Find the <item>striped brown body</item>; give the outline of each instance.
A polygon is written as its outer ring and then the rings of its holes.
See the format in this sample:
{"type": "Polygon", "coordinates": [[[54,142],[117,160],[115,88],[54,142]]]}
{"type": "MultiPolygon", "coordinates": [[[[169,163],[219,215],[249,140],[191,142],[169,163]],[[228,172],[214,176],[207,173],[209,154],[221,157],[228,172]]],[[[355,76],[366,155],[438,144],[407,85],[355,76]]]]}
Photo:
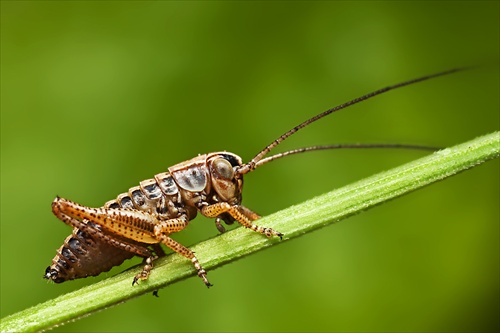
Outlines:
{"type": "Polygon", "coordinates": [[[45,273],[44,277],[57,283],[73,279],[96,275],[109,269],[136,255],[144,258],[145,264],[143,269],[134,279],[133,284],[140,279],[147,279],[152,268],[153,260],[165,254],[159,244],[163,244],[190,260],[193,264],[199,276],[207,286],[211,286],[203,269],[192,251],[172,239],[169,235],[183,230],[198,213],[210,218],[214,218],[218,230],[224,231],[221,221],[230,224],[236,221],[245,227],[269,237],[276,236],[281,238],[283,234],[272,229],[258,226],[252,223],[260,216],[241,205],[243,180],[243,175],[262,165],[285,156],[317,150],[346,148],[403,148],[427,150],[436,150],[432,147],[395,144],[351,144],[307,147],[284,152],[269,157],[265,157],[272,149],[299,130],[328,115],[391,90],[462,70],[458,68],[414,79],[377,90],[327,110],[299,124],[283,134],[256,155],[247,163],[243,164],[241,158],[233,153],[221,152],[200,155],[190,160],[170,167],[167,172],[158,174],[121,194],[114,200],[108,201],[102,208],[91,208],[57,197],[52,204],[52,211],[60,220],[73,227],[73,232],[65,241],[45,273]]]}
{"type": "Polygon", "coordinates": [[[241,159],[235,154],[224,152],[201,155],[169,168],[167,172],[158,174],[123,193],[100,208],[89,208],[58,197],[53,201],[53,212],[62,221],[74,227],[74,233],[67,238],[43,276],[58,283],[73,279],[97,275],[110,269],[135,255],[145,258],[146,263],[142,272],[136,276],[135,282],[139,279],[147,279],[154,259],[165,254],[157,244],[162,243],[191,260],[206,285],[210,286],[205,272],[201,267],[193,252],[170,238],[170,234],[180,231],[200,212],[207,217],[215,217],[218,229],[222,230],[220,220],[231,223],[236,219],[245,226],[268,236],[281,234],[271,229],[255,226],[250,222],[260,217],[248,209],[240,205],[243,180],[235,171],[242,164],[241,159]]]}
{"type": "MultiPolygon", "coordinates": [[[[89,234],[74,227],[72,234],[66,238],[62,246],[57,250],[57,254],[52,261],[52,265],[47,268],[44,277],[50,279],[56,283],[60,283],[69,280],[99,275],[102,272],[107,272],[113,267],[122,264],[125,260],[133,257],[134,253],[125,251],[112,245],[94,238],[89,234]]],[[[92,222],[86,221],[92,227],[97,227],[92,222]]]]}

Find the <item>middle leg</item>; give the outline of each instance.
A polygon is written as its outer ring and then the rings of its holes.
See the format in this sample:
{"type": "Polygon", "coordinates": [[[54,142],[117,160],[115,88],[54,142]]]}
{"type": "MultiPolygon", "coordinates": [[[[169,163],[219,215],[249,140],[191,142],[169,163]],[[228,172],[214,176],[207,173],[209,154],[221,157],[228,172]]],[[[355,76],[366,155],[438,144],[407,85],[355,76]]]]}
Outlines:
{"type": "Polygon", "coordinates": [[[188,222],[186,215],[181,217],[174,219],[163,221],[155,226],[154,231],[156,238],[168,247],[191,261],[197,271],[197,275],[202,279],[207,287],[213,286],[208,280],[206,276],[207,274],[192,251],[188,248],[179,243],[173,239],[169,237],[170,234],[179,231],[183,229],[187,226],[188,222]]]}

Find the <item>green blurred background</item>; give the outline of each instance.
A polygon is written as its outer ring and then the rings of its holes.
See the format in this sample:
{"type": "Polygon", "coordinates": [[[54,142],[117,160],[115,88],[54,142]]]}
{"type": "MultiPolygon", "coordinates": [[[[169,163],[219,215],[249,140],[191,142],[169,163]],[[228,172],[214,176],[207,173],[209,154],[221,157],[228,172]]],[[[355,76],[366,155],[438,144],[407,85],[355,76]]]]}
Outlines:
{"type": "MultiPolygon", "coordinates": [[[[309,145],[348,142],[392,142],[450,146],[499,129],[499,1],[346,2],[78,2],[1,1],[1,313],[2,317],[117,273],[141,260],[136,259],[102,276],[56,285],[42,279],[44,270],[71,229],[51,215],[50,204],[56,194],[90,206],[98,206],[171,165],[208,151],[227,150],[240,154],[246,161],[285,130],[321,111],[375,89],[407,79],[462,65],[485,65],[480,68],[404,88],[343,111],[307,128],[284,144],[281,150],[309,145]]],[[[208,291],[196,277],[160,291],[160,298],[144,296],[54,330],[59,331],[499,331],[499,164],[498,159],[329,227],[208,273],[215,286],[208,291]]],[[[319,152],[270,164],[247,176],[243,203],[263,216],[325,192],[424,155],[420,152],[358,151],[319,152]]],[[[199,216],[187,230],[173,237],[187,246],[218,234],[213,222],[199,216]]]]}

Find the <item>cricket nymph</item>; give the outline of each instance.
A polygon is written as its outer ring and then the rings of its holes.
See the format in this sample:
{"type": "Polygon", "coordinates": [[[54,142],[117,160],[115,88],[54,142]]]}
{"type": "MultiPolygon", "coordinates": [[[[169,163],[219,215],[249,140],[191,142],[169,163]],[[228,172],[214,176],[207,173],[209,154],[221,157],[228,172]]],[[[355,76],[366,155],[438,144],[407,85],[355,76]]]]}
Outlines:
{"type": "Polygon", "coordinates": [[[192,251],[171,238],[170,235],[183,230],[198,213],[210,218],[214,218],[217,229],[221,232],[225,230],[221,223],[232,224],[235,220],[245,227],[268,237],[277,236],[282,238],[283,234],[272,229],[253,224],[260,216],[249,209],[241,205],[242,197],[243,175],[252,171],[265,164],[283,157],[306,152],[330,149],[351,148],[400,148],[435,151],[435,147],[400,144],[343,144],[307,147],[291,150],[265,157],[272,149],[304,127],[333,113],[392,90],[462,70],[461,67],[391,85],[361,96],[311,117],[281,135],[253,157],[250,161],[244,164],[239,156],[228,152],[218,152],[201,155],[168,168],[167,172],[158,174],[121,194],[114,200],[108,201],[102,208],[90,208],[56,196],[52,204],[52,211],[61,220],[74,228],[72,233],[58,250],[51,266],[47,267],[44,277],[57,283],[88,276],[95,276],[102,272],[108,271],[113,267],[136,255],[144,258],[145,264],[142,271],[134,277],[133,285],[139,280],[147,279],[153,267],[153,260],[165,254],[159,244],[163,244],[190,260],[207,287],[211,286],[206,273],[192,251]]]}
{"type": "Polygon", "coordinates": [[[72,236],[68,237],[50,266],[46,270],[45,278],[58,282],[81,277],[78,272],[91,276],[106,271],[134,255],[146,258],[146,263],[142,272],[135,277],[133,283],[140,279],[147,279],[152,268],[152,260],[164,254],[157,247],[152,250],[148,247],[162,242],[174,251],[191,260],[201,278],[207,286],[211,286],[203,269],[192,251],[170,238],[171,234],[183,230],[198,212],[209,218],[216,218],[216,226],[222,233],[224,229],[220,222],[222,220],[229,224],[237,221],[244,226],[269,237],[284,235],[272,229],[256,226],[251,222],[261,217],[245,207],[241,206],[243,175],[237,171],[243,165],[240,156],[226,152],[217,152],[199,156],[168,168],[168,172],[157,174],[154,178],[142,181],[138,186],[130,188],[128,192],[121,194],[114,200],[109,201],[101,208],[89,208],[59,197],[53,201],[52,210],[59,219],[76,229],[72,236]],[[85,248],[80,244],[85,244],[85,240],[105,247],[103,257],[114,257],[108,262],[78,262],[84,258],[85,248]],[[85,239],[77,239],[78,231],[85,236],[85,239]],[[77,265],[83,266],[76,270],[77,265]]]}

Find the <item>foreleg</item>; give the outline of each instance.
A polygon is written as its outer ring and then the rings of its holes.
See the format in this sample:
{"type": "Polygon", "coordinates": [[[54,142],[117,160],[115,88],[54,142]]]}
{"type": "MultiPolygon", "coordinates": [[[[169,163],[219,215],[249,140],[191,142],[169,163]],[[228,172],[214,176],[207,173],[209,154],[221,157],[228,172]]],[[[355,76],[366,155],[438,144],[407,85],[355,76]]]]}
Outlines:
{"type": "Polygon", "coordinates": [[[261,217],[259,215],[253,212],[247,208],[243,206],[239,205],[231,205],[225,202],[219,202],[209,206],[205,206],[201,209],[201,213],[205,216],[211,218],[216,218],[220,215],[224,213],[228,213],[243,226],[252,230],[259,233],[266,235],[267,237],[276,236],[282,238],[283,234],[270,228],[258,226],[251,222],[261,217]]]}

